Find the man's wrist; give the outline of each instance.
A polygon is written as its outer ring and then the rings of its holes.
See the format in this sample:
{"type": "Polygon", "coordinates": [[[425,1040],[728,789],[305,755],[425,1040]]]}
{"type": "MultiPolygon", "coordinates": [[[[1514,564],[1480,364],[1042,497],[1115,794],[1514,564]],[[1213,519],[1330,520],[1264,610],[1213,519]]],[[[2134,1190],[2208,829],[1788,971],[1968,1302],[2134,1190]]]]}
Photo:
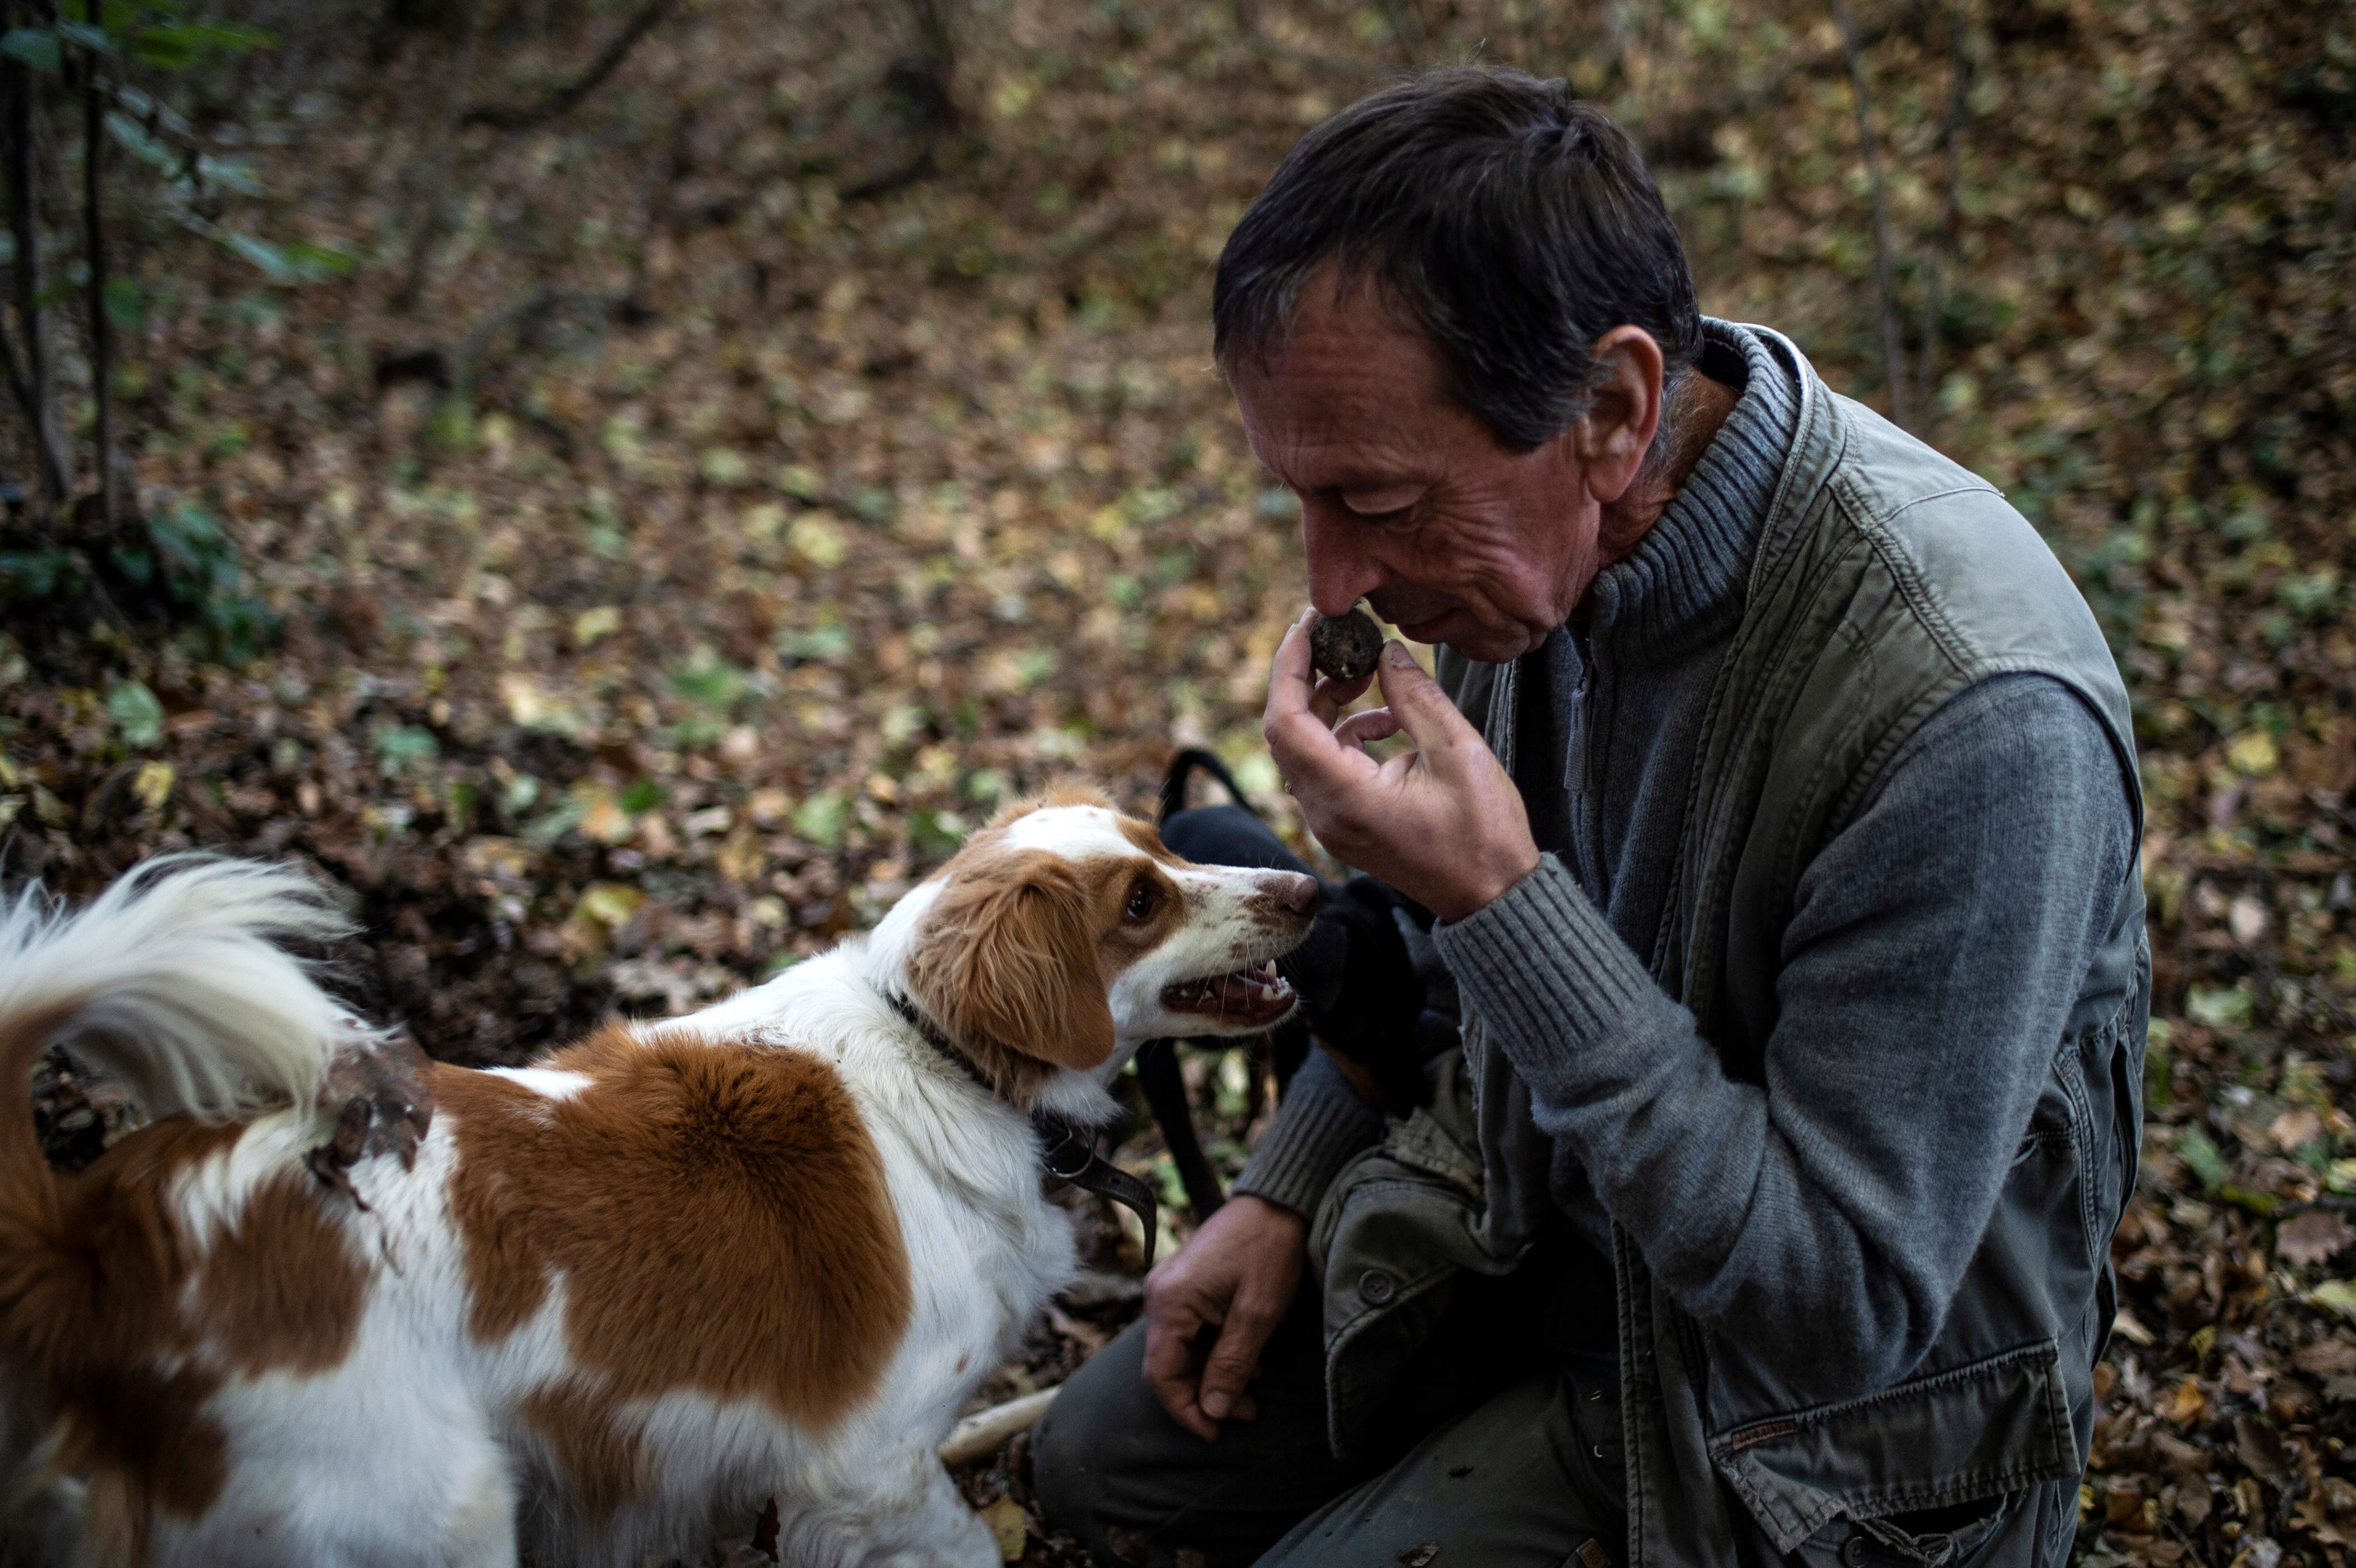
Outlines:
{"type": "Polygon", "coordinates": [[[1511,856],[1499,856],[1497,865],[1484,874],[1476,874],[1440,894],[1438,899],[1425,901],[1438,919],[1452,923],[1466,920],[1508,892],[1537,869],[1540,856],[1534,843],[1517,848],[1511,856]]]}

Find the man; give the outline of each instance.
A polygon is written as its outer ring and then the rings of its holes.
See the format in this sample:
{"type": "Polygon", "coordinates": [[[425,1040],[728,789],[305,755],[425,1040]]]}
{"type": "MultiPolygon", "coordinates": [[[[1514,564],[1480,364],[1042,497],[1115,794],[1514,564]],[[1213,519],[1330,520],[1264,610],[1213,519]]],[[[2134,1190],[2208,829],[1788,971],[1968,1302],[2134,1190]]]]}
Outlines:
{"type": "Polygon", "coordinates": [[[1257,454],[1298,494],[1314,607],[1338,613],[1361,593],[1408,636],[1440,645],[1437,681],[1393,645],[1378,670],[1386,708],[1343,717],[1367,684],[1314,680],[1301,625],[1276,656],[1265,736],[1319,841],[1436,917],[1429,941],[1461,994],[1462,1048],[1432,1061],[1430,1104],[1376,1115],[1321,1052],[1300,1075],[1233,1199],[1148,1280],[1145,1317],[1076,1376],[1037,1435],[1039,1496],[1105,1562],[1325,1563],[2062,1563],[2073,1538],[2098,1360],[2114,1314],[2106,1247],[2135,1177],[2148,973],[2136,856],[2140,809],[2125,693],[2091,615],[2037,536],[1989,485],[1827,389],[1786,339],[1700,316],[1676,233],[1626,135],[1557,82],[1462,68],[1388,87],[1313,129],[1286,159],[1226,246],[1215,289],[1215,349],[1257,454]],[[1378,762],[1365,745],[1398,734],[1413,750],[1378,762]]]}

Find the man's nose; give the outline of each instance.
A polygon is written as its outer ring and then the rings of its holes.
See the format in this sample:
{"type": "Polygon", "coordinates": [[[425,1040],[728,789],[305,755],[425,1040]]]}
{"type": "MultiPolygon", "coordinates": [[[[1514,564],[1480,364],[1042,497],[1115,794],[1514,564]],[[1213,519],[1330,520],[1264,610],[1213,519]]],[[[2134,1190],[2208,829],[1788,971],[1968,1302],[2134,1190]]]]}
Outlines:
{"type": "Polygon", "coordinates": [[[1360,598],[1382,585],[1385,578],[1379,564],[1369,559],[1363,548],[1364,527],[1341,515],[1342,507],[1330,501],[1309,496],[1303,499],[1302,535],[1312,603],[1321,614],[1343,615],[1360,598]]]}

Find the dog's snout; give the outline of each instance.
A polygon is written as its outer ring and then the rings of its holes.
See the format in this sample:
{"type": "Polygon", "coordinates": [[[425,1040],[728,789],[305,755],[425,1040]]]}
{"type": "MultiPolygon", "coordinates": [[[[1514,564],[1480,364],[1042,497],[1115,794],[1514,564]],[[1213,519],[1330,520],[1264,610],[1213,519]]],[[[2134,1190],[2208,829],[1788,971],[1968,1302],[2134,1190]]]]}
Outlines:
{"type": "Polygon", "coordinates": [[[1292,912],[1304,915],[1312,913],[1318,903],[1321,889],[1320,882],[1312,876],[1300,873],[1280,872],[1272,874],[1279,879],[1275,891],[1280,901],[1292,912]]]}

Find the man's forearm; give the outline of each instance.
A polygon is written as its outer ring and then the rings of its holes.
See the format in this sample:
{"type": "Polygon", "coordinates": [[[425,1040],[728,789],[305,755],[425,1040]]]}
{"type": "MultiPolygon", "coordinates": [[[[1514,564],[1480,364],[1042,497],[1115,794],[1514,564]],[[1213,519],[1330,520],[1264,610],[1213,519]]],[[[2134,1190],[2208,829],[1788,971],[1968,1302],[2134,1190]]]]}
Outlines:
{"type": "Polygon", "coordinates": [[[1236,1193],[1255,1195],[1310,1219],[1341,1167],[1382,1136],[1383,1117],[1362,1102],[1323,1050],[1313,1050],[1292,1081],[1266,1134],[1235,1187],[1236,1193]]]}

